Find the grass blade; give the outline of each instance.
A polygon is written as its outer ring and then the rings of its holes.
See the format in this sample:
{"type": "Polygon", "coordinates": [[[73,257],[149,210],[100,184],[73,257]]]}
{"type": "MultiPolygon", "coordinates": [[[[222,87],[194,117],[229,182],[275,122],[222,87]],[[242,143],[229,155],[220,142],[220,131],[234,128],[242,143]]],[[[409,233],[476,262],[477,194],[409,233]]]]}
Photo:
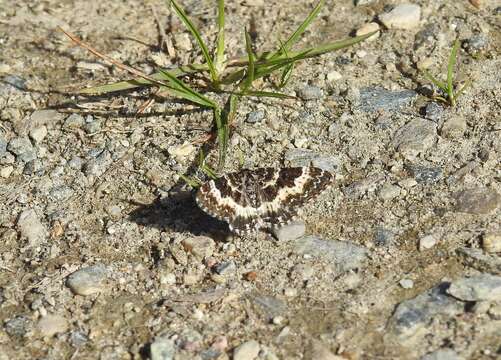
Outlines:
{"type": "Polygon", "coordinates": [[[454,69],[456,62],[457,51],[459,46],[459,41],[460,40],[456,39],[450,54],[447,69],[447,92],[448,96],[451,101],[451,105],[453,105],[452,102],[454,102],[454,90],[453,85],[454,69]]]}
{"type": "Polygon", "coordinates": [[[210,56],[208,48],[202,39],[199,31],[198,30],[187,16],[183,9],[179,6],[175,0],[170,0],[171,5],[172,4],[175,11],[181,20],[185,25],[194,37],[200,47],[209,69],[210,74],[213,81],[217,82],[218,78],[217,73],[212,60],[211,56],[210,56]]]}
{"type": "Polygon", "coordinates": [[[321,0],[310,13],[306,19],[303,22],[289,38],[283,45],[280,50],[275,53],[270,58],[273,59],[284,54],[298,41],[299,37],[303,34],[306,29],[316,17],[325,3],[325,0],[321,0]]]}
{"type": "Polygon", "coordinates": [[[165,79],[169,81],[169,85],[168,89],[175,91],[177,95],[185,99],[193,102],[202,106],[208,107],[213,109],[218,107],[216,103],[199,93],[194,90],[166,70],[160,70],[160,72],[164,77],[165,79]]]}
{"type": "Polygon", "coordinates": [[[289,95],[281,93],[276,92],[258,91],[247,91],[242,95],[257,97],[270,97],[274,98],[291,99],[297,99],[296,97],[289,95]]]}
{"type": "Polygon", "coordinates": [[[224,71],[225,51],[225,40],[224,27],[225,21],[224,4],[224,0],[218,0],[218,32],[216,42],[216,51],[215,56],[214,65],[218,74],[222,73],[224,71]]]}
{"type": "Polygon", "coordinates": [[[445,93],[448,93],[447,84],[437,79],[433,76],[427,71],[423,69],[422,71],[425,77],[441,90],[445,93]]]}
{"type": "Polygon", "coordinates": [[[251,87],[254,80],[255,71],[254,58],[254,57],[251,44],[251,40],[250,35],[246,29],[245,32],[245,38],[246,50],[248,57],[247,76],[243,84],[242,90],[245,91],[251,87]]]}

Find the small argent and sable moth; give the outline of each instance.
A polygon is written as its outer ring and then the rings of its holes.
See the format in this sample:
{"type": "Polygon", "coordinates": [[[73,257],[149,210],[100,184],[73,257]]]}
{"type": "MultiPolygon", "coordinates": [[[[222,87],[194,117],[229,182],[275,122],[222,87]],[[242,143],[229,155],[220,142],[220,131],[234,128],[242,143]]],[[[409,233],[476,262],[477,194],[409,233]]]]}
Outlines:
{"type": "Polygon", "coordinates": [[[332,181],[333,177],[331,173],[315,167],[293,167],[289,168],[260,168],[253,170],[245,170],[227,174],[217,179],[208,181],[200,187],[196,195],[196,202],[201,209],[210,215],[229,224],[230,231],[240,234],[253,232],[263,228],[282,225],[290,222],[297,213],[298,208],[321,193],[332,181]]]}

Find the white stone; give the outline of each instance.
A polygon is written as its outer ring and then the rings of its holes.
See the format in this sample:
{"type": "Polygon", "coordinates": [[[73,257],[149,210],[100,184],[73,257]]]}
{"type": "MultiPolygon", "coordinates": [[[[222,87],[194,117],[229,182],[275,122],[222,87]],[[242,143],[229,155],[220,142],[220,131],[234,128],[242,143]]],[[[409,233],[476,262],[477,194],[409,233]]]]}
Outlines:
{"type": "Polygon", "coordinates": [[[22,237],[27,238],[30,246],[37,246],[43,242],[44,242],[47,234],[47,231],[45,227],[41,222],[36,212],[32,208],[24,211],[20,214],[18,218],[17,227],[22,237]]]}
{"type": "Polygon", "coordinates": [[[252,360],[256,359],[259,353],[260,349],[260,345],[257,341],[253,340],[250,340],[240,345],[234,349],[233,356],[233,360],[252,360]]]}
{"type": "Polygon", "coordinates": [[[329,72],[326,77],[326,78],[329,82],[333,82],[341,80],[343,76],[338,72],[334,70],[334,71],[329,72]]]}
{"type": "Polygon", "coordinates": [[[30,138],[36,142],[34,143],[39,143],[43,141],[43,140],[46,136],[48,132],[46,126],[42,125],[43,126],[36,127],[32,129],[31,130],[29,134],[30,138]]]}
{"type": "Polygon", "coordinates": [[[371,22],[365,24],[356,31],[356,36],[362,36],[370,33],[375,31],[379,31],[365,40],[366,41],[372,41],[376,40],[379,36],[380,34],[379,29],[380,31],[380,25],[375,22],[371,22]]]}
{"type": "Polygon", "coordinates": [[[168,149],[168,153],[172,156],[178,159],[182,159],[187,157],[193,153],[196,149],[191,143],[187,142],[186,142],[181,145],[177,146],[170,146],[168,149]]]}
{"type": "Polygon", "coordinates": [[[419,250],[421,251],[432,248],[432,247],[436,245],[439,240],[438,236],[434,234],[430,234],[432,235],[427,235],[423,237],[419,240],[419,250]]]}
{"type": "Polygon", "coordinates": [[[7,165],[9,166],[3,167],[0,171],[0,175],[2,178],[6,178],[10,177],[10,176],[14,170],[14,167],[11,165],[7,165]]]}
{"type": "Polygon", "coordinates": [[[413,282],[411,279],[401,279],[399,283],[401,287],[405,289],[409,289],[413,288],[414,283],[413,282]]]}
{"type": "Polygon", "coordinates": [[[484,234],[482,241],[483,248],[486,252],[493,253],[497,253],[501,252],[501,231],[497,231],[499,232],[493,232],[484,234]]]}
{"type": "Polygon", "coordinates": [[[51,337],[59,333],[63,333],[67,331],[68,327],[68,322],[66,318],[60,315],[54,314],[48,314],[50,315],[43,316],[38,322],[37,326],[42,336],[51,337]]]}
{"type": "Polygon", "coordinates": [[[382,187],[379,192],[379,197],[384,201],[393,199],[399,196],[401,191],[400,187],[398,186],[387,183],[385,183],[382,187]]]}
{"type": "Polygon", "coordinates": [[[394,9],[387,13],[381,14],[379,17],[380,21],[389,29],[413,29],[419,25],[421,13],[421,9],[419,5],[411,4],[402,4],[395,7],[394,9]]]}

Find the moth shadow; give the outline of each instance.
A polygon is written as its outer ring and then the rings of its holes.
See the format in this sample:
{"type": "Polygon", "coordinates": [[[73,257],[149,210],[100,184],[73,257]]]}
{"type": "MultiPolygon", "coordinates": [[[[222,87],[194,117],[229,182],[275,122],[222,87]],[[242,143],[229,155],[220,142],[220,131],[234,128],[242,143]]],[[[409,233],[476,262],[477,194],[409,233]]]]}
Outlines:
{"type": "Polygon", "coordinates": [[[128,215],[129,220],[143,226],[153,227],[163,231],[168,230],[178,232],[188,232],[196,236],[201,234],[226,235],[230,233],[227,224],[208,215],[197,206],[190,191],[180,191],[161,199],[158,198],[150,204],[134,204],[139,206],[128,215]]]}

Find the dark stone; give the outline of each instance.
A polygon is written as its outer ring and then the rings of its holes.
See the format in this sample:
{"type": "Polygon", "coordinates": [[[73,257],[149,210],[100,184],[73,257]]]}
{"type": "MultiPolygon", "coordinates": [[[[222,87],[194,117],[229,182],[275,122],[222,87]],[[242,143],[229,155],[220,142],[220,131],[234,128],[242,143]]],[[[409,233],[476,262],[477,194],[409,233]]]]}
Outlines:
{"type": "Polygon", "coordinates": [[[381,88],[371,87],[361,89],[360,94],[360,109],[367,112],[386,111],[394,111],[410,104],[417,97],[417,93],[413,90],[391,91],[381,88]]]}
{"type": "Polygon", "coordinates": [[[417,165],[413,165],[408,167],[413,176],[418,183],[430,184],[439,181],[442,177],[443,174],[442,169],[422,166],[417,165]]]}

